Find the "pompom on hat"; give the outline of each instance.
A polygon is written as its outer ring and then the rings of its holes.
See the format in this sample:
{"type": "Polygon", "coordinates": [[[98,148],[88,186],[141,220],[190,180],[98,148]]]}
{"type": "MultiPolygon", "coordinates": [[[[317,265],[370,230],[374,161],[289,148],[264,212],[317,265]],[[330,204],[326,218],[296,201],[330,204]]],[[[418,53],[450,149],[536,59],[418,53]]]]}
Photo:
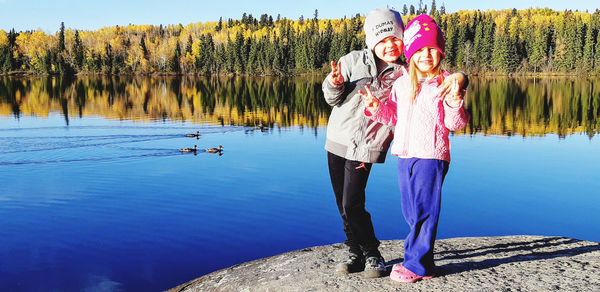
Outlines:
{"type": "Polygon", "coordinates": [[[445,57],[444,51],[445,47],[445,41],[443,33],[433,18],[425,14],[421,14],[409,22],[404,33],[404,51],[407,61],[409,61],[413,54],[424,47],[431,47],[435,48],[445,57]]]}
{"type": "Polygon", "coordinates": [[[367,15],[364,25],[365,36],[367,47],[371,50],[382,40],[390,36],[393,36],[401,40],[403,39],[404,25],[401,16],[399,12],[388,8],[376,8],[367,15]]]}

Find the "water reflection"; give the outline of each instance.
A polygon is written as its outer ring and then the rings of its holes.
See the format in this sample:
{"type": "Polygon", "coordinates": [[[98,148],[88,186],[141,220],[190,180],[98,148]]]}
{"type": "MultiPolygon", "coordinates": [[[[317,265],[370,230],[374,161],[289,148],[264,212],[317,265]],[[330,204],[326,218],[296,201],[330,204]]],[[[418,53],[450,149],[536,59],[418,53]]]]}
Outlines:
{"type": "Polygon", "coordinates": [[[126,120],[165,120],[250,126],[262,129],[276,124],[281,127],[296,125],[315,127],[326,124],[330,108],[324,101],[321,90],[322,77],[297,79],[283,78],[156,78],[134,77],[86,77],[73,79],[46,77],[34,78],[4,78],[0,83],[0,115],[12,115],[17,118],[23,115],[47,116],[53,112],[61,112],[68,126],[70,118],[96,115],[111,119],[126,120]]]}
{"type": "MultiPolygon", "coordinates": [[[[271,127],[303,126],[314,127],[326,125],[330,107],[323,101],[321,89],[322,77],[298,78],[249,78],[244,77],[218,78],[176,78],[116,77],[85,77],[72,79],[52,77],[14,78],[4,77],[0,83],[0,115],[19,117],[23,115],[47,116],[53,112],[61,112],[68,126],[70,118],[91,115],[120,120],[164,120],[250,126],[262,130],[260,126],[271,127]]],[[[534,136],[555,133],[561,137],[575,133],[585,133],[591,138],[598,132],[600,125],[600,78],[480,78],[472,77],[466,106],[473,116],[469,126],[459,133],[469,134],[534,136]]]]}
{"type": "Polygon", "coordinates": [[[508,135],[537,136],[555,132],[560,137],[575,133],[586,133],[590,138],[597,134],[600,127],[600,78],[547,78],[543,79],[527,78],[472,78],[467,104],[472,116],[470,124],[463,132],[468,133],[478,133],[500,135],[508,135]]]}

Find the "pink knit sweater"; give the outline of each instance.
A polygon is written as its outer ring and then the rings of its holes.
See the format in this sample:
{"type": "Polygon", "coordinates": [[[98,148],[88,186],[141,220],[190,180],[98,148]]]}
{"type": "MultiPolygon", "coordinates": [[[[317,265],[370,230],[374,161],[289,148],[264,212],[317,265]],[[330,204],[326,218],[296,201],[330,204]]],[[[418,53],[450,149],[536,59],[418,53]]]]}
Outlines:
{"type": "MultiPolygon", "coordinates": [[[[448,138],[450,131],[456,131],[465,127],[469,120],[470,116],[463,107],[463,100],[457,108],[450,107],[439,95],[440,91],[437,86],[442,82],[440,77],[424,82],[414,101],[410,102],[410,75],[406,72],[394,82],[389,100],[380,104],[376,113],[372,115],[368,110],[364,112],[374,120],[387,125],[395,126],[395,133],[391,153],[399,157],[406,158],[438,159],[450,162],[450,143],[448,138]]],[[[444,71],[444,76],[449,76],[450,72],[444,71]]]]}

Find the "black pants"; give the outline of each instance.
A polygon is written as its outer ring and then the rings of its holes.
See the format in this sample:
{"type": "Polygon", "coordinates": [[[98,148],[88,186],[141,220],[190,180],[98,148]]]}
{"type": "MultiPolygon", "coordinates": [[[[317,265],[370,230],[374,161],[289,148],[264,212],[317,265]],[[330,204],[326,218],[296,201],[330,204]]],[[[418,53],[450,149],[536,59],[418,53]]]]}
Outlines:
{"type": "Polygon", "coordinates": [[[378,250],[380,242],[375,236],[370,214],[365,209],[365,190],[372,165],[371,163],[365,163],[361,167],[361,162],[348,160],[344,158],[328,152],[328,163],[330,176],[333,189],[336,199],[337,206],[343,221],[343,228],[346,238],[345,244],[349,247],[351,252],[358,254],[363,254],[367,257],[374,256],[381,256],[378,250]]]}

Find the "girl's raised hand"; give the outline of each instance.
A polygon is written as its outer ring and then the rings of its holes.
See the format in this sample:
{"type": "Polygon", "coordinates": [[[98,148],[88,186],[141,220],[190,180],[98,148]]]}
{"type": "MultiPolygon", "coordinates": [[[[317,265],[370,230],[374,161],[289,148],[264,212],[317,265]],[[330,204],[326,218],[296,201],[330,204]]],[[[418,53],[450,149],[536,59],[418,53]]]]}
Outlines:
{"type": "Polygon", "coordinates": [[[461,94],[461,88],[459,85],[458,80],[453,80],[453,81],[449,87],[448,93],[446,94],[444,98],[447,104],[452,107],[455,108],[459,106],[462,99],[461,94]]]}
{"type": "Polygon", "coordinates": [[[443,97],[450,93],[451,89],[452,86],[455,81],[458,81],[461,89],[466,80],[465,75],[461,73],[455,73],[443,79],[445,80],[444,81],[439,87],[441,89],[440,96],[443,97]]]}
{"type": "Polygon", "coordinates": [[[341,74],[341,62],[340,62],[336,65],[334,61],[331,61],[331,73],[327,78],[330,84],[331,85],[335,87],[340,85],[343,84],[344,80],[343,76],[341,74]]]}
{"type": "Polygon", "coordinates": [[[370,89],[368,85],[365,85],[366,93],[361,90],[358,91],[359,94],[364,97],[363,102],[368,110],[372,113],[376,112],[379,106],[380,101],[373,94],[370,89]]]}

